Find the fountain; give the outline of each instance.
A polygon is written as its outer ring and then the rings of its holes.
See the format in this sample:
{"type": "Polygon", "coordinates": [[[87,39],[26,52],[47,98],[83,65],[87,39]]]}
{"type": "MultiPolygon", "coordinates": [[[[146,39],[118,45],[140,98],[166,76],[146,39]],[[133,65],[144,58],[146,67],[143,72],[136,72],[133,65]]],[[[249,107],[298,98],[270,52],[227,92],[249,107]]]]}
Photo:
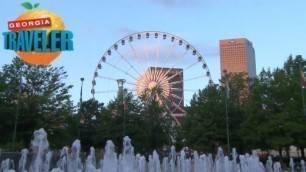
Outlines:
{"type": "MultiPolygon", "coordinates": [[[[45,151],[47,151],[49,147],[49,144],[47,138],[47,134],[44,129],[40,129],[35,131],[34,132],[34,140],[32,140],[31,144],[32,144],[34,151],[36,157],[34,162],[32,163],[29,171],[34,172],[45,172],[49,171],[48,162],[43,162],[44,156],[50,156],[50,153],[46,155],[45,155],[45,151]]],[[[46,157],[48,158],[50,157],[46,157]]]]}
{"type": "MultiPolygon", "coordinates": [[[[81,161],[80,154],[81,147],[80,140],[75,140],[70,148],[66,146],[63,147],[56,165],[56,168],[50,169],[53,152],[49,150],[49,143],[47,139],[47,133],[42,129],[34,131],[34,138],[32,141],[32,145],[35,156],[28,170],[30,172],[114,172],[282,172],[281,165],[279,162],[273,162],[271,157],[269,156],[265,165],[265,167],[259,160],[256,151],[253,151],[251,155],[247,154],[243,155],[238,155],[235,148],[232,151],[232,157],[225,156],[220,146],[217,150],[217,153],[214,160],[212,154],[203,154],[199,155],[197,151],[194,152],[192,157],[187,156],[185,150],[186,152],[187,147],[181,150],[179,154],[176,153],[174,146],[171,147],[168,157],[163,157],[161,164],[160,159],[157,151],[153,151],[152,155],[149,155],[148,160],[140,154],[134,155],[134,149],[131,143],[131,139],[126,136],[123,141],[123,152],[118,157],[115,151],[115,146],[111,140],[108,140],[105,147],[104,157],[100,159],[98,165],[95,155],[95,149],[91,146],[90,152],[85,161],[84,166],[81,161]]],[[[17,168],[19,172],[27,172],[26,165],[28,150],[24,148],[21,152],[21,157],[17,168]]],[[[0,172],[14,172],[15,167],[13,161],[9,159],[5,159],[1,164],[0,172]]],[[[290,171],[295,171],[296,165],[291,157],[289,165],[290,165],[290,171]]],[[[300,172],[305,172],[305,162],[301,160],[300,172]]]]}
{"type": "Polygon", "coordinates": [[[295,165],[291,156],[289,164],[290,170],[292,172],[296,171],[294,169],[294,165],[295,165]]]}
{"type": "Polygon", "coordinates": [[[118,166],[117,154],[116,154],[114,150],[115,146],[111,140],[108,140],[105,147],[105,153],[102,165],[103,166],[102,171],[115,172],[117,172],[118,166]]]}
{"type": "Polygon", "coordinates": [[[301,170],[299,171],[304,172],[306,171],[305,167],[305,163],[304,160],[301,160],[300,164],[301,162],[301,170]]]}
{"type": "Polygon", "coordinates": [[[21,152],[21,157],[19,161],[19,169],[18,167],[19,171],[20,172],[26,172],[25,166],[27,159],[28,150],[27,149],[23,149],[21,152]]]}
{"type": "Polygon", "coordinates": [[[2,161],[0,169],[0,172],[14,172],[14,170],[10,170],[10,163],[13,162],[9,159],[5,159],[7,160],[2,161]]]}
{"type": "Polygon", "coordinates": [[[85,168],[87,172],[95,172],[96,170],[96,164],[95,153],[95,149],[92,147],[90,147],[90,153],[87,158],[86,161],[86,168],[85,168]]]}

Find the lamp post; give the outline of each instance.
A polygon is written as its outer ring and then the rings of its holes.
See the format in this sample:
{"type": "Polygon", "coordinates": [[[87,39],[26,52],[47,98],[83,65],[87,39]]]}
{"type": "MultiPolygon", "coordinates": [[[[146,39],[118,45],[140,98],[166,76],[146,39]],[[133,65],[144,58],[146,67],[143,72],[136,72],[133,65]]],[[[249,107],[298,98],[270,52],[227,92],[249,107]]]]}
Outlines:
{"type": "Polygon", "coordinates": [[[16,105],[16,112],[14,126],[13,141],[12,145],[12,149],[14,152],[15,148],[16,135],[18,122],[19,110],[19,103],[21,95],[22,89],[22,68],[21,66],[19,73],[18,88],[18,93],[16,105]]]}
{"type": "Polygon", "coordinates": [[[80,103],[82,103],[82,90],[84,78],[80,78],[81,82],[81,86],[80,97],[80,103]]]}
{"type": "Polygon", "coordinates": [[[81,118],[82,108],[82,91],[84,78],[80,78],[81,82],[80,98],[80,105],[79,116],[79,120],[78,135],[78,139],[80,139],[80,129],[81,125],[80,127],[81,122],[81,118]]]}
{"type": "Polygon", "coordinates": [[[230,154],[230,145],[229,130],[229,124],[228,109],[228,104],[229,92],[229,88],[227,78],[227,70],[223,70],[223,72],[225,80],[225,116],[226,126],[227,138],[227,142],[228,154],[230,154]]]}
{"type": "Polygon", "coordinates": [[[125,135],[125,109],[124,105],[125,107],[124,102],[124,83],[127,81],[124,79],[117,79],[118,89],[118,94],[119,101],[120,102],[122,103],[123,111],[122,110],[123,116],[123,138],[125,135]],[[123,96],[121,97],[119,97],[119,96],[123,96]]]}

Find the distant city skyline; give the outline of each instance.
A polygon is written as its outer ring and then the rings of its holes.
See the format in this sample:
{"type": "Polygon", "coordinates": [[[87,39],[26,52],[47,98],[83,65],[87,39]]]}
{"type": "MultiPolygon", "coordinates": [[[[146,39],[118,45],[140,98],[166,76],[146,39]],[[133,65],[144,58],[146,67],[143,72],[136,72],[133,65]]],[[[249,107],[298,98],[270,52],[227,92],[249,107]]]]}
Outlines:
{"type": "MultiPolygon", "coordinates": [[[[130,34],[142,31],[153,30],[167,32],[178,36],[187,41],[197,49],[203,56],[209,68],[213,81],[217,84],[220,78],[219,40],[230,38],[247,38],[253,43],[256,51],[256,70],[258,75],[262,69],[282,67],[289,55],[306,55],[306,25],[305,21],[306,15],[305,11],[306,1],[302,0],[297,0],[290,2],[283,0],[273,0],[269,1],[261,0],[221,0],[217,1],[207,0],[192,0],[188,1],[180,0],[137,0],[131,1],[121,0],[107,1],[93,0],[84,2],[68,0],[64,1],[56,0],[40,1],[39,9],[50,10],[60,16],[66,25],[66,29],[73,32],[74,52],[63,52],[51,65],[56,66],[63,66],[69,76],[65,82],[74,85],[70,92],[75,105],[79,100],[81,84],[80,78],[85,78],[83,88],[83,101],[91,98],[92,79],[99,60],[105,51],[117,41],[130,34]]],[[[0,32],[8,32],[7,22],[13,20],[26,11],[21,5],[22,1],[10,1],[1,0],[0,11],[0,32]]],[[[1,33],[0,50],[0,66],[10,63],[17,54],[13,51],[3,50],[3,37],[1,33]]]]}
{"type": "Polygon", "coordinates": [[[252,78],[256,77],[256,62],[255,51],[252,42],[245,38],[234,38],[230,39],[223,39],[219,41],[220,43],[220,67],[221,71],[220,72],[222,77],[224,70],[228,73],[236,73],[243,72],[247,73],[248,77],[252,78]]]}

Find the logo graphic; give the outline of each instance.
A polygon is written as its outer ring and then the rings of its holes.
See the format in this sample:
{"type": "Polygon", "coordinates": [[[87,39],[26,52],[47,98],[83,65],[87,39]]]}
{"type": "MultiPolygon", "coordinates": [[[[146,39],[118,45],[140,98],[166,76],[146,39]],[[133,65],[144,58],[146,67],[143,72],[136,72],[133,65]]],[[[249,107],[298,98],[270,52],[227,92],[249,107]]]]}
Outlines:
{"type": "Polygon", "coordinates": [[[73,34],[71,31],[66,30],[64,23],[60,17],[54,13],[46,10],[40,10],[36,9],[39,5],[39,3],[32,4],[28,2],[21,3],[21,5],[30,11],[24,13],[19,16],[16,20],[8,22],[8,28],[9,32],[3,32],[4,40],[4,49],[10,50],[14,50],[18,55],[21,59],[28,63],[32,64],[43,65],[48,65],[60,55],[61,51],[73,51],[73,40],[72,42],[73,34]]]}

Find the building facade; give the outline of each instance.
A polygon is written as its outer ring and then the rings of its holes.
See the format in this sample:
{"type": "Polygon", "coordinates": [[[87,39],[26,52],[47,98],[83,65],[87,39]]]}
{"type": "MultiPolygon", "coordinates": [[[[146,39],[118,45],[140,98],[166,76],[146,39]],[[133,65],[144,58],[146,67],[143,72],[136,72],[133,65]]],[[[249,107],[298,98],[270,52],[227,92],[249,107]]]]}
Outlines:
{"type": "Polygon", "coordinates": [[[234,73],[245,72],[249,75],[247,76],[252,78],[256,76],[256,72],[255,51],[252,42],[244,38],[239,38],[235,39],[227,39],[221,40],[219,41],[220,47],[220,59],[221,71],[221,75],[223,75],[223,71],[226,70],[228,74],[229,73],[234,73]]]}

